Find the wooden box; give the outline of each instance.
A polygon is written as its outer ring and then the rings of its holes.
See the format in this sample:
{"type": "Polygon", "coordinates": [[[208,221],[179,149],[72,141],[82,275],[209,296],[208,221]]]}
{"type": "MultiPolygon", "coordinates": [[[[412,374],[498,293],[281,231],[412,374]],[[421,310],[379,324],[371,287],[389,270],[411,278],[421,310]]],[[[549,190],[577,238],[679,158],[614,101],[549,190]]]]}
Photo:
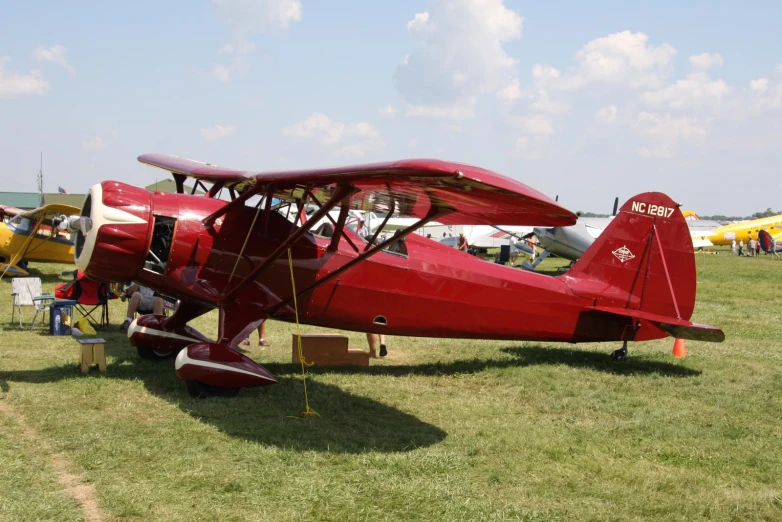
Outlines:
{"type": "MultiPolygon", "coordinates": [[[[361,350],[353,350],[349,349],[348,337],[336,334],[302,334],[302,354],[307,364],[313,364],[317,366],[369,366],[369,353],[361,350]]],[[[292,334],[292,363],[299,364],[298,339],[297,334],[292,334]]]]}

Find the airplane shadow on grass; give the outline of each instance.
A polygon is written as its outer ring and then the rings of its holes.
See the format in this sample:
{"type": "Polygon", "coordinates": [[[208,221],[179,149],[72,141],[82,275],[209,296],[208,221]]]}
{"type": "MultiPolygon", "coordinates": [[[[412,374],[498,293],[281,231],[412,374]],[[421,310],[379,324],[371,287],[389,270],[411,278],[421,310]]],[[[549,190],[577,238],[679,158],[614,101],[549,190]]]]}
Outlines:
{"type": "MultiPolygon", "coordinates": [[[[500,348],[501,352],[512,356],[512,359],[465,359],[447,362],[440,362],[412,365],[385,365],[366,368],[349,367],[311,368],[307,371],[314,373],[366,373],[372,375],[402,376],[407,375],[444,375],[476,373],[486,370],[541,365],[563,365],[621,375],[635,376],[654,374],[675,377],[692,377],[700,375],[701,371],[662,361],[651,361],[631,355],[628,359],[622,362],[613,361],[608,353],[574,349],[552,348],[541,346],[500,348]]],[[[282,374],[294,372],[299,367],[291,364],[266,364],[265,367],[274,374],[282,374]]]]}
{"type": "MultiPolygon", "coordinates": [[[[282,376],[276,386],[243,389],[237,398],[197,400],[189,397],[182,382],[174,374],[173,361],[150,362],[139,359],[130,347],[109,340],[106,351],[117,358],[110,363],[106,377],[93,373],[88,378],[141,380],[149,392],[177,406],[183,411],[231,436],[254,442],[303,451],[322,451],[334,453],[402,452],[432,445],[442,441],[447,434],[442,430],[398,409],[314,379],[308,379],[307,387],[312,406],[322,416],[307,418],[299,416],[305,407],[302,382],[296,375],[300,370],[297,364],[262,363],[271,373],[282,376]]],[[[620,363],[612,361],[607,353],[570,349],[528,346],[501,348],[501,352],[512,357],[501,359],[470,359],[439,363],[404,365],[380,365],[367,368],[309,368],[308,373],[314,376],[327,373],[348,374],[363,374],[376,377],[415,375],[431,376],[478,373],[486,370],[539,365],[562,365],[621,375],[634,376],[657,374],[676,377],[692,377],[700,375],[700,371],[667,362],[646,360],[637,356],[620,363]]],[[[73,365],[26,371],[0,372],[0,389],[7,392],[14,382],[44,383],[77,378],[79,374],[73,365]]]]}
{"type": "MultiPolygon", "coordinates": [[[[352,394],[338,387],[308,379],[307,388],[311,405],[318,413],[320,417],[304,417],[300,415],[305,408],[303,387],[300,379],[282,377],[276,386],[243,389],[236,398],[191,399],[182,383],[175,375],[172,360],[153,362],[141,360],[128,352],[111,361],[106,375],[97,374],[94,369],[86,378],[141,380],[148,391],[166,401],[176,405],[183,411],[233,437],[292,450],[352,454],[374,451],[388,453],[409,451],[439,443],[447,436],[446,432],[407,413],[372,399],[352,394]]],[[[0,372],[0,389],[6,392],[13,389],[14,382],[46,383],[79,378],[78,370],[73,364],[36,370],[0,372]]],[[[107,344],[107,352],[113,351],[107,344]]]]}

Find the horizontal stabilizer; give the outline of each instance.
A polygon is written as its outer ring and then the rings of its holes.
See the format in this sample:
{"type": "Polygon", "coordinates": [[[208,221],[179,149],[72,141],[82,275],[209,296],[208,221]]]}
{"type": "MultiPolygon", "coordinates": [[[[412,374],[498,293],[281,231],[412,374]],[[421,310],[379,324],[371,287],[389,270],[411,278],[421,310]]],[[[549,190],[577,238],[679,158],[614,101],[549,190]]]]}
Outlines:
{"type": "Polygon", "coordinates": [[[707,325],[692,323],[689,325],[683,325],[667,323],[659,323],[658,326],[672,337],[690,340],[712,342],[722,342],[725,338],[724,332],[718,328],[707,325]]]}
{"type": "Polygon", "coordinates": [[[724,332],[718,328],[708,325],[701,324],[634,309],[598,306],[594,309],[604,312],[626,317],[630,317],[647,321],[661,329],[673,337],[689,340],[713,342],[722,342],[725,338],[724,332]]]}

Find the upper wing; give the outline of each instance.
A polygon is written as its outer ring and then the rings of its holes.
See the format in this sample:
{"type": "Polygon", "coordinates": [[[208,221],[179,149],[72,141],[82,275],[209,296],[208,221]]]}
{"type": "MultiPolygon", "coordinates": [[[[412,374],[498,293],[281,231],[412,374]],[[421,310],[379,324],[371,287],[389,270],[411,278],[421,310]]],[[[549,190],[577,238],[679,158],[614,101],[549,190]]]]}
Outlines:
{"type": "Polygon", "coordinates": [[[8,206],[0,206],[0,216],[7,216],[12,217],[20,213],[24,212],[23,210],[16,207],[8,206]]]}
{"type": "Polygon", "coordinates": [[[565,226],[575,223],[576,216],[543,194],[523,184],[493,172],[470,165],[433,160],[410,160],[354,166],[294,171],[260,172],[235,170],[163,154],[146,154],[138,158],[140,162],[171,171],[174,175],[185,176],[213,183],[223,184],[241,192],[257,185],[273,187],[274,197],[285,200],[299,199],[307,189],[316,194],[330,195],[336,185],[348,185],[359,189],[350,199],[350,208],[386,212],[394,210],[403,215],[419,218],[425,217],[433,207],[451,210],[449,214],[436,219],[442,224],[487,224],[565,226]]]}
{"type": "Polygon", "coordinates": [[[62,204],[49,204],[31,210],[18,213],[17,216],[30,219],[36,221],[40,221],[42,218],[46,222],[50,221],[51,217],[62,215],[70,216],[74,215],[78,216],[81,212],[80,208],[62,204]]]}

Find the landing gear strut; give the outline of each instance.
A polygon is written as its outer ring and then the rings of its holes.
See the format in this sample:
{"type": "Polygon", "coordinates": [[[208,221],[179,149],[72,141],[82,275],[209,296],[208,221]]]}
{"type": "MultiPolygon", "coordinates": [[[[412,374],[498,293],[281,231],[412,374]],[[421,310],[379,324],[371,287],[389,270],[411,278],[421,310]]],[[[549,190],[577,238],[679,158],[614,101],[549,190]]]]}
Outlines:
{"type": "Polygon", "coordinates": [[[627,341],[624,341],[621,349],[616,350],[612,352],[611,357],[614,361],[620,362],[626,360],[628,356],[627,341]]]}

